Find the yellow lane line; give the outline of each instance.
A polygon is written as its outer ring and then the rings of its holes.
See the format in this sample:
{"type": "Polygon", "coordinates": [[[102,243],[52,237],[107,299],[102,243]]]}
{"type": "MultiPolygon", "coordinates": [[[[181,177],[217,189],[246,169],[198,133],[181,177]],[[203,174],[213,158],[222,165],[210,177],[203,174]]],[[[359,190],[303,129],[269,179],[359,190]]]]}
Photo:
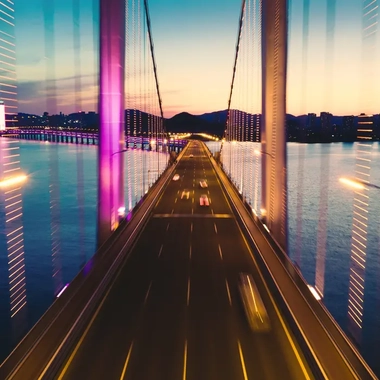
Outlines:
{"type": "Polygon", "coordinates": [[[311,378],[303,362],[294,342],[289,331],[277,306],[269,290],[256,261],[245,237],[240,227],[236,220],[236,223],[243,239],[250,255],[256,267],[260,277],[263,284],[266,289],[267,293],[270,298],[284,331],[290,344],[297,359],[299,363],[305,378],[311,380],[311,378]]]}
{"type": "Polygon", "coordinates": [[[229,300],[230,306],[232,306],[232,301],[229,287],[227,279],[225,279],[226,289],[227,289],[227,293],[229,300]]]}
{"type": "Polygon", "coordinates": [[[184,355],[184,362],[183,375],[182,379],[185,380],[186,380],[187,368],[187,340],[185,340],[184,355]]]}
{"type": "Polygon", "coordinates": [[[120,379],[121,380],[123,380],[125,375],[126,371],[130,358],[130,357],[132,350],[133,346],[133,342],[132,342],[128,352],[127,356],[122,372],[120,379]]]}
{"type": "MultiPolygon", "coordinates": [[[[75,348],[64,367],[58,378],[58,380],[62,380],[65,375],[75,356],[81,345],[88,333],[88,332],[92,326],[93,323],[99,313],[99,312],[113,287],[112,284],[111,284],[103,299],[96,310],[86,329],[80,339],[75,348]]],[[[43,378],[44,373],[40,376],[39,380],[43,378]]]]}
{"type": "Polygon", "coordinates": [[[187,295],[187,306],[189,306],[190,292],[190,276],[188,279],[187,295]]]}
{"type": "Polygon", "coordinates": [[[241,347],[240,341],[238,339],[238,347],[240,358],[242,368],[244,379],[244,380],[248,380],[248,378],[245,365],[244,359],[241,347]]]}

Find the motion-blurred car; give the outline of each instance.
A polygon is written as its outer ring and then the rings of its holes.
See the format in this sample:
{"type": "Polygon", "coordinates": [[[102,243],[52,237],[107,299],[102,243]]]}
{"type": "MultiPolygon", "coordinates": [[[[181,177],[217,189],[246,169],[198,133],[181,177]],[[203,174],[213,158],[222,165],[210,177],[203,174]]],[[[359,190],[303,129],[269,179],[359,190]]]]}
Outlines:
{"type": "Polygon", "coordinates": [[[182,199],[189,199],[190,193],[191,192],[187,189],[185,189],[182,191],[181,198],[182,199]]]}
{"type": "Polygon", "coordinates": [[[207,195],[206,194],[202,194],[200,197],[200,206],[209,206],[209,200],[207,195]]]}
{"type": "Polygon", "coordinates": [[[178,181],[180,179],[180,175],[179,174],[175,174],[173,177],[173,181],[178,181]]]}
{"type": "Polygon", "coordinates": [[[189,158],[193,158],[194,157],[192,153],[191,155],[190,153],[189,158]]]}
{"type": "Polygon", "coordinates": [[[268,315],[262,299],[251,275],[246,273],[240,273],[239,278],[239,290],[246,315],[247,319],[252,330],[260,332],[266,332],[270,330],[270,323],[268,315]]]}
{"type": "Polygon", "coordinates": [[[201,188],[207,188],[208,186],[208,185],[206,181],[207,180],[201,180],[200,183],[199,182],[201,188]]]}

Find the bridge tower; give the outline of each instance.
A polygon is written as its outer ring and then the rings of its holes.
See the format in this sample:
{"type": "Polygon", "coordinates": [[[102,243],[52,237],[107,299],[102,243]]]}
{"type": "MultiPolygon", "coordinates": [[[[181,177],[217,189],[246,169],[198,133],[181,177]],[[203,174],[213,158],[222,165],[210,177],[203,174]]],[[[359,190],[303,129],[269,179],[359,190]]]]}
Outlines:
{"type": "Polygon", "coordinates": [[[287,252],[287,193],[286,148],[286,79],[287,57],[287,0],[264,0],[262,4],[262,112],[261,135],[262,163],[262,211],[263,220],[271,232],[271,234],[284,251],[287,252]]]}
{"type": "Polygon", "coordinates": [[[124,178],[124,164],[122,152],[125,146],[124,129],[124,83],[125,61],[125,26],[126,22],[125,5],[125,0],[100,0],[100,26],[99,89],[99,121],[98,176],[98,207],[97,242],[100,247],[117,227],[125,212],[124,188],[123,184],[124,178]]]}

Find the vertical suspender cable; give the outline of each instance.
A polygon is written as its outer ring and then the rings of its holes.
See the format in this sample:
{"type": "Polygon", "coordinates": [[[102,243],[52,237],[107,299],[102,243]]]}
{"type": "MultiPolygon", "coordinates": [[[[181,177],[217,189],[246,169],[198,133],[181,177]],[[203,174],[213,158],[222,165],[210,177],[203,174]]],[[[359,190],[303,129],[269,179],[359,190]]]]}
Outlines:
{"type": "Polygon", "coordinates": [[[132,88],[131,81],[133,77],[133,70],[131,74],[132,63],[131,54],[133,47],[131,49],[131,39],[133,35],[133,23],[131,23],[131,13],[129,9],[129,1],[125,0],[127,5],[125,6],[126,12],[126,24],[125,28],[126,38],[126,47],[125,51],[126,56],[125,60],[126,64],[126,74],[125,72],[126,84],[125,88],[126,94],[126,107],[127,111],[126,120],[126,145],[127,151],[124,159],[127,170],[127,179],[126,194],[125,194],[128,211],[132,210],[132,183],[131,160],[130,158],[132,154],[130,150],[131,146],[131,138],[133,131],[132,126],[131,115],[133,111],[132,104],[133,94],[131,94],[132,88]]]}
{"type": "MultiPolygon", "coordinates": [[[[329,157],[329,153],[324,154],[322,151],[320,163],[320,191],[319,214],[319,218],[317,232],[317,250],[316,261],[315,284],[315,288],[323,298],[324,292],[325,263],[327,244],[328,212],[329,173],[329,165],[330,161],[329,157]]],[[[332,98],[331,93],[333,89],[331,85],[333,77],[333,66],[335,31],[336,7],[336,0],[326,0],[327,17],[326,28],[325,70],[325,76],[326,80],[324,96],[326,100],[325,107],[326,111],[328,111],[327,107],[331,107],[331,102],[332,98]]]]}
{"type": "MultiPolygon", "coordinates": [[[[302,244],[303,205],[304,191],[304,172],[305,150],[306,148],[304,143],[305,125],[302,125],[301,130],[301,136],[299,137],[298,156],[297,188],[297,208],[296,206],[297,213],[296,217],[297,221],[296,226],[296,245],[295,260],[298,266],[301,268],[302,244]]],[[[303,22],[302,45],[302,79],[301,102],[301,112],[305,114],[307,105],[306,99],[307,93],[307,72],[309,29],[310,5],[310,0],[303,0],[303,22]]]]}
{"type": "MultiPolygon", "coordinates": [[[[49,183],[50,203],[51,225],[51,238],[52,270],[52,274],[54,285],[54,295],[57,295],[62,288],[62,280],[60,250],[61,239],[60,234],[60,203],[59,178],[58,151],[59,143],[49,145],[49,183]]],[[[56,97],[55,56],[55,43],[54,20],[55,3],[54,0],[44,0],[43,4],[44,22],[45,51],[46,73],[46,102],[48,112],[56,113],[56,97]]]]}
{"type": "MultiPolygon", "coordinates": [[[[78,112],[82,110],[81,81],[81,49],[80,26],[80,0],[73,0],[73,36],[74,58],[74,90],[75,108],[74,112],[78,112]]],[[[85,225],[84,204],[85,200],[84,193],[84,179],[83,156],[83,148],[82,144],[76,144],[77,183],[77,199],[79,223],[79,241],[80,263],[80,267],[83,267],[86,261],[86,256],[84,243],[85,239],[85,225]]]]}
{"type": "MultiPolygon", "coordinates": [[[[358,118],[356,153],[355,179],[364,185],[355,191],[353,206],[353,212],[351,246],[348,301],[348,329],[357,343],[361,344],[364,312],[365,280],[367,259],[367,247],[369,218],[370,186],[371,163],[373,132],[373,116],[362,113],[358,118]]],[[[368,76],[373,77],[378,73],[375,58],[375,45],[378,27],[378,0],[363,0],[362,9],[362,90],[361,98],[362,102],[361,106],[363,111],[375,106],[371,102],[374,90],[373,81],[368,81],[368,76]]]]}

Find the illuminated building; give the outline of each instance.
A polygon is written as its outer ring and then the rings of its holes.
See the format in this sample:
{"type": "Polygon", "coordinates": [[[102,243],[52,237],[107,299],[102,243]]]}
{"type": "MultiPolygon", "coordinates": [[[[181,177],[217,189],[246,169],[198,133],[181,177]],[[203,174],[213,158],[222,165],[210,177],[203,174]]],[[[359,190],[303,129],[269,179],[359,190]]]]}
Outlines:
{"type": "Polygon", "coordinates": [[[15,24],[14,5],[10,2],[0,2],[0,13],[1,11],[0,23],[0,100],[4,102],[5,109],[6,127],[13,126],[17,123],[17,92],[16,69],[15,35],[15,24]]]}
{"type": "MultiPolygon", "coordinates": [[[[2,137],[0,141],[0,231],[4,232],[0,235],[0,255],[6,254],[8,266],[8,276],[10,309],[10,314],[12,318],[19,314],[27,302],[24,253],[24,239],[22,219],[22,186],[27,177],[21,172],[20,163],[20,151],[18,140],[2,137]]],[[[13,125],[17,119],[17,94],[14,19],[14,13],[13,2],[0,2],[0,71],[0,130],[13,125]]]]}

